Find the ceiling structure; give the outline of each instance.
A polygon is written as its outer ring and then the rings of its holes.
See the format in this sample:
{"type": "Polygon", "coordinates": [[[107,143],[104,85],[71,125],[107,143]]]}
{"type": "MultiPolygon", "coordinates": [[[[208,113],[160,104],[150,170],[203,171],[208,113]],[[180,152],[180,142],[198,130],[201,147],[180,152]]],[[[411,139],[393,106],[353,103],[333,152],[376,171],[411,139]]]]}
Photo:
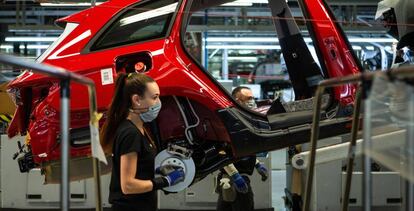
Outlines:
{"type": "MultiPolygon", "coordinates": [[[[24,0],[0,0],[0,35],[1,51],[12,48],[14,52],[25,49],[24,54],[34,54],[37,56],[64,30],[54,24],[54,21],[59,18],[70,15],[86,8],[90,7],[91,1],[78,1],[24,0]]],[[[243,9],[231,7],[225,7],[207,11],[211,14],[217,15],[219,18],[209,20],[206,26],[203,14],[199,14],[194,17],[190,24],[189,31],[196,32],[201,32],[205,31],[214,32],[219,32],[216,36],[224,37],[226,32],[255,32],[251,36],[261,37],[274,30],[271,22],[263,24],[262,22],[259,27],[255,23],[259,17],[268,16],[261,8],[266,5],[260,4],[253,4],[253,7],[247,7],[243,9]],[[219,17],[224,14],[237,18],[241,16],[247,17],[250,21],[241,21],[226,22],[219,17]]],[[[338,20],[342,22],[343,28],[348,35],[360,37],[371,37],[382,38],[386,37],[384,28],[379,24],[371,24],[377,22],[373,19],[376,9],[379,0],[327,0],[338,20]]],[[[287,2],[291,6],[293,16],[301,19],[302,15],[297,2],[293,0],[287,2]]],[[[298,21],[299,25],[306,37],[307,33],[303,21],[298,21]]],[[[214,37],[215,33],[209,33],[209,35],[214,37]]],[[[100,0],[92,4],[99,4],[100,0]]]]}

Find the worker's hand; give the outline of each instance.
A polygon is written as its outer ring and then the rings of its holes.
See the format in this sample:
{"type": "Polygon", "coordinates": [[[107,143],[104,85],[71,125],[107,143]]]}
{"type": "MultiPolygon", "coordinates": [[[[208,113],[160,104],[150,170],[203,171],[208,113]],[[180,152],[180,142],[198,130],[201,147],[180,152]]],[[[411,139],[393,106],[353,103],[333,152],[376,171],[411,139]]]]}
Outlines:
{"type": "Polygon", "coordinates": [[[180,168],[182,169],[181,167],[173,165],[162,165],[164,166],[157,167],[155,171],[156,174],[159,174],[163,176],[166,176],[172,172],[180,168]]]}
{"type": "Polygon", "coordinates": [[[243,178],[239,173],[236,173],[231,176],[233,180],[234,185],[235,183],[235,188],[238,192],[243,193],[247,193],[248,191],[248,186],[246,182],[243,178]]]}
{"type": "Polygon", "coordinates": [[[165,175],[164,177],[167,181],[168,182],[168,186],[172,186],[180,182],[184,181],[185,174],[182,167],[173,167],[174,170],[165,175]]]}
{"type": "Polygon", "coordinates": [[[257,171],[261,176],[262,181],[266,181],[268,177],[268,171],[266,167],[262,164],[261,163],[257,163],[255,166],[255,167],[257,171]]]}

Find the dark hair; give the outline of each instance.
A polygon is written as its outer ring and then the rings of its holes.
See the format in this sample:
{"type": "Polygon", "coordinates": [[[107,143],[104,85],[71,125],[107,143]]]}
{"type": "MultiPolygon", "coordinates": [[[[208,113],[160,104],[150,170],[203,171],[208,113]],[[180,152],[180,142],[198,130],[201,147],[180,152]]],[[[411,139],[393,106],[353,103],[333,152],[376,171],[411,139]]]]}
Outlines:
{"type": "Polygon", "coordinates": [[[135,70],[135,66],[136,62],[135,61],[133,62],[127,62],[125,65],[125,72],[128,73],[132,73],[136,72],[135,70]]]}
{"type": "Polygon", "coordinates": [[[241,90],[245,89],[252,90],[248,87],[243,86],[239,86],[235,88],[232,92],[232,97],[234,98],[238,97],[236,95],[241,92],[241,90]]]}
{"type": "Polygon", "coordinates": [[[112,151],[112,147],[115,133],[120,123],[127,118],[130,109],[132,105],[131,98],[132,95],[137,94],[140,96],[144,96],[144,94],[147,89],[147,84],[151,82],[156,82],[152,78],[144,74],[138,73],[132,73],[126,74],[122,72],[118,74],[115,84],[115,89],[113,97],[107,113],[106,120],[101,130],[101,144],[107,153],[112,151]]]}

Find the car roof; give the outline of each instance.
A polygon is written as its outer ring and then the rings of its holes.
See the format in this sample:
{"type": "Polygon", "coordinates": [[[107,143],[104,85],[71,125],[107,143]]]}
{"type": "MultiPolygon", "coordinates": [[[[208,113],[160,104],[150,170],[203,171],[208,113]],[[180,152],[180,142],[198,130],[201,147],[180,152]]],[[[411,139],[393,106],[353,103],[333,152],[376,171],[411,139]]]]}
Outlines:
{"type": "Polygon", "coordinates": [[[92,12],[97,9],[108,9],[112,10],[108,13],[113,13],[113,8],[118,8],[117,12],[116,13],[132,4],[139,2],[144,0],[110,0],[108,1],[102,3],[102,4],[94,6],[76,13],[56,20],[55,23],[59,26],[64,27],[64,26],[67,22],[80,23],[92,12]]]}

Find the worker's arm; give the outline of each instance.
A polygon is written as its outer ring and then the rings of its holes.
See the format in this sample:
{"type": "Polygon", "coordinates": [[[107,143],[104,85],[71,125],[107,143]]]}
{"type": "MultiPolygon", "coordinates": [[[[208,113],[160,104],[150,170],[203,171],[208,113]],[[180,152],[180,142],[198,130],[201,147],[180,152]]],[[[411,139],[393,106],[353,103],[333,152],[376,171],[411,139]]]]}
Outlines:
{"type": "Polygon", "coordinates": [[[257,158],[256,161],[255,167],[257,171],[261,176],[262,181],[266,181],[268,177],[268,171],[266,167],[261,163],[260,162],[257,158]]]}
{"type": "Polygon", "coordinates": [[[137,153],[135,152],[131,152],[121,156],[120,163],[120,179],[121,189],[124,194],[136,194],[149,192],[153,190],[153,183],[149,180],[144,180],[136,179],[135,177],[137,169],[138,157],[137,153]]]}
{"type": "Polygon", "coordinates": [[[232,178],[235,185],[236,190],[239,192],[243,193],[247,193],[248,191],[248,187],[246,182],[243,178],[239,173],[235,166],[232,164],[230,164],[226,166],[225,165],[224,169],[228,175],[232,178]]]}
{"type": "Polygon", "coordinates": [[[151,180],[144,180],[136,179],[135,177],[137,169],[138,156],[136,152],[131,152],[121,156],[121,166],[120,170],[121,180],[121,189],[124,194],[135,194],[144,193],[170,186],[175,185],[175,184],[184,180],[184,170],[180,167],[166,168],[170,170],[164,174],[160,177],[157,177],[151,180]]]}
{"type": "Polygon", "coordinates": [[[235,166],[233,165],[235,164],[230,164],[226,166],[225,165],[224,169],[226,173],[230,176],[234,175],[235,174],[239,174],[239,173],[235,166]]]}

